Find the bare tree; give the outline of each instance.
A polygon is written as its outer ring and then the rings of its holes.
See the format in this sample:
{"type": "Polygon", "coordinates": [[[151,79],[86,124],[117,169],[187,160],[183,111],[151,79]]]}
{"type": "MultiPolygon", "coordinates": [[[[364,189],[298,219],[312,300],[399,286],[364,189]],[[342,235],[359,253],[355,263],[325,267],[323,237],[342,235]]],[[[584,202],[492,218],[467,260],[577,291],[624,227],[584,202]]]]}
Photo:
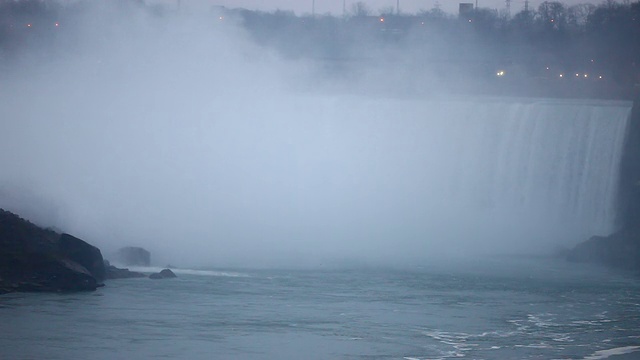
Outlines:
{"type": "Polygon", "coordinates": [[[569,7],[567,10],[568,23],[574,27],[583,26],[586,24],[589,17],[596,10],[596,6],[592,4],[583,3],[581,4],[577,4],[569,7]]]}
{"type": "Polygon", "coordinates": [[[379,9],[378,13],[382,16],[390,16],[395,14],[395,8],[392,6],[389,6],[379,9]]]}
{"type": "Polygon", "coordinates": [[[562,30],[566,24],[567,20],[567,14],[566,7],[561,3],[557,1],[543,1],[538,8],[538,20],[542,25],[544,29],[562,30]]]}
{"type": "Polygon", "coordinates": [[[353,16],[368,16],[372,13],[371,12],[370,8],[364,2],[360,1],[359,1],[351,5],[351,12],[353,16]]]}
{"type": "Polygon", "coordinates": [[[420,9],[417,15],[420,17],[423,17],[429,19],[446,19],[448,16],[445,12],[438,7],[433,7],[432,9],[428,10],[420,9]]]}

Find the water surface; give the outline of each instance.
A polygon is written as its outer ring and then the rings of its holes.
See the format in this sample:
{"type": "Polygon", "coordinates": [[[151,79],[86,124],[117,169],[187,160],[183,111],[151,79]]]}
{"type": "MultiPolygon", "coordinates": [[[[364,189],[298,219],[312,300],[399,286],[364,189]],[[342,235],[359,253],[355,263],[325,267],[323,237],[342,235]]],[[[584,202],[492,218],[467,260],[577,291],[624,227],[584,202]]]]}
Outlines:
{"type": "Polygon", "coordinates": [[[572,264],[546,259],[518,258],[495,258],[481,261],[470,260],[402,268],[283,270],[253,270],[177,271],[179,278],[154,281],[146,278],[109,281],[106,287],[90,293],[60,294],[10,294],[0,297],[0,359],[114,359],[118,358],[217,359],[438,359],[458,358],[479,359],[598,359],[640,356],[640,331],[640,285],[634,277],[593,267],[572,264]]]}

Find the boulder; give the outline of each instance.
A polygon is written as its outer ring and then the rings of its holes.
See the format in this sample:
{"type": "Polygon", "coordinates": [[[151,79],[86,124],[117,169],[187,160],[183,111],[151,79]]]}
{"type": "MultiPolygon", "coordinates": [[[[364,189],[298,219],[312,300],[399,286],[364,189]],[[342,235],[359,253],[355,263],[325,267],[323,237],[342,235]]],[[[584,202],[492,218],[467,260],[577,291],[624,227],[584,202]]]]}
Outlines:
{"type": "Polygon", "coordinates": [[[65,233],[60,236],[58,241],[60,251],[62,255],[79,264],[85,268],[99,281],[103,281],[105,278],[105,271],[104,260],[100,250],[96,247],[89,244],[80,239],[65,233]]]}
{"type": "Polygon", "coordinates": [[[106,259],[104,263],[105,269],[105,273],[106,279],[118,279],[133,278],[137,278],[146,277],[146,275],[142,273],[130,271],[129,269],[123,268],[119,268],[111,265],[106,259]]]}
{"type": "Polygon", "coordinates": [[[126,266],[143,266],[147,267],[150,266],[150,252],[140,247],[125,247],[118,250],[115,255],[115,260],[120,263],[126,266]]]}
{"type": "Polygon", "coordinates": [[[176,278],[177,276],[169,269],[163,269],[158,273],[154,273],[149,276],[150,279],[159,279],[172,278],[176,278]]]}

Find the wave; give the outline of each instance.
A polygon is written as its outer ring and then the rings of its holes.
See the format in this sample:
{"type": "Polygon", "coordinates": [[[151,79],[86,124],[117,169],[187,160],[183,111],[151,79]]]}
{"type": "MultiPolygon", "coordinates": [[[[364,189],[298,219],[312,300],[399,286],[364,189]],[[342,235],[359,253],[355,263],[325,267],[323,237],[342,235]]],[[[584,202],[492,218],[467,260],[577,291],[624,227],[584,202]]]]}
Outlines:
{"type": "MultiPolygon", "coordinates": [[[[195,275],[202,276],[229,277],[249,277],[249,275],[244,273],[223,271],[205,270],[192,269],[178,268],[170,268],[170,270],[177,274],[195,275]]],[[[152,273],[159,272],[167,267],[127,267],[132,271],[146,273],[152,273]]]]}
{"type": "Polygon", "coordinates": [[[634,352],[640,350],[640,346],[624,346],[626,347],[621,347],[604,350],[599,350],[588,356],[583,358],[583,360],[595,360],[606,359],[612,356],[626,354],[634,352]]]}

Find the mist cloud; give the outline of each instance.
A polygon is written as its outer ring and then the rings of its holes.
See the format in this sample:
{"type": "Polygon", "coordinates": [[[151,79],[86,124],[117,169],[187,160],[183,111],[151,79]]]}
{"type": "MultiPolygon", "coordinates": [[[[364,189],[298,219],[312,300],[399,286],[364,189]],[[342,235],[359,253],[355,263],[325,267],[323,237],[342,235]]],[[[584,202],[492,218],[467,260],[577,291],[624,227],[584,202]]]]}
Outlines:
{"type": "MultiPolygon", "coordinates": [[[[392,76],[380,67],[362,68],[354,81],[325,77],[312,61],[285,59],[268,48],[256,45],[233,19],[214,20],[213,14],[170,13],[159,15],[128,5],[100,2],[74,20],[74,29],[58,35],[59,49],[47,60],[19,68],[2,83],[0,106],[4,112],[0,137],[0,205],[20,212],[45,226],[54,226],[100,246],[107,254],[120,246],[139,245],[150,249],[158,263],[222,266],[259,266],[318,265],[326,261],[353,259],[376,262],[416,261],[440,254],[465,254],[536,249],[540,237],[549,243],[579,227],[591,216],[559,218],[560,225],[548,222],[560,214],[543,214],[555,205],[552,193],[527,188],[533,194],[547,194],[550,199],[525,199],[516,195],[502,196],[486,192],[498,181],[496,159],[509,147],[508,137],[491,136],[490,131],[512,131],[514,136],[529,129],[520,125],[506,126],[491,120],[500,105],[443,101],[439,98],[402,100],[374,95],[381,82],[403,94],[403,80],[411,80],[416,65],[404,63],[392,76]],[[479,120],[468,117],[479,110],[484,113],[479,120]]],[[[540,172],[553,173],[557,158],[540,172]]],[[[528,112],[528,104],[519,104],[514,111],[528,112]]],[[[586,231],[598,231],[607,226],[597,223],[586,231]]],[[[432,72],[423,68],[421,79],[432,72]]],[[[512,192],[525,191],[515,185],[512,192]]]]}

